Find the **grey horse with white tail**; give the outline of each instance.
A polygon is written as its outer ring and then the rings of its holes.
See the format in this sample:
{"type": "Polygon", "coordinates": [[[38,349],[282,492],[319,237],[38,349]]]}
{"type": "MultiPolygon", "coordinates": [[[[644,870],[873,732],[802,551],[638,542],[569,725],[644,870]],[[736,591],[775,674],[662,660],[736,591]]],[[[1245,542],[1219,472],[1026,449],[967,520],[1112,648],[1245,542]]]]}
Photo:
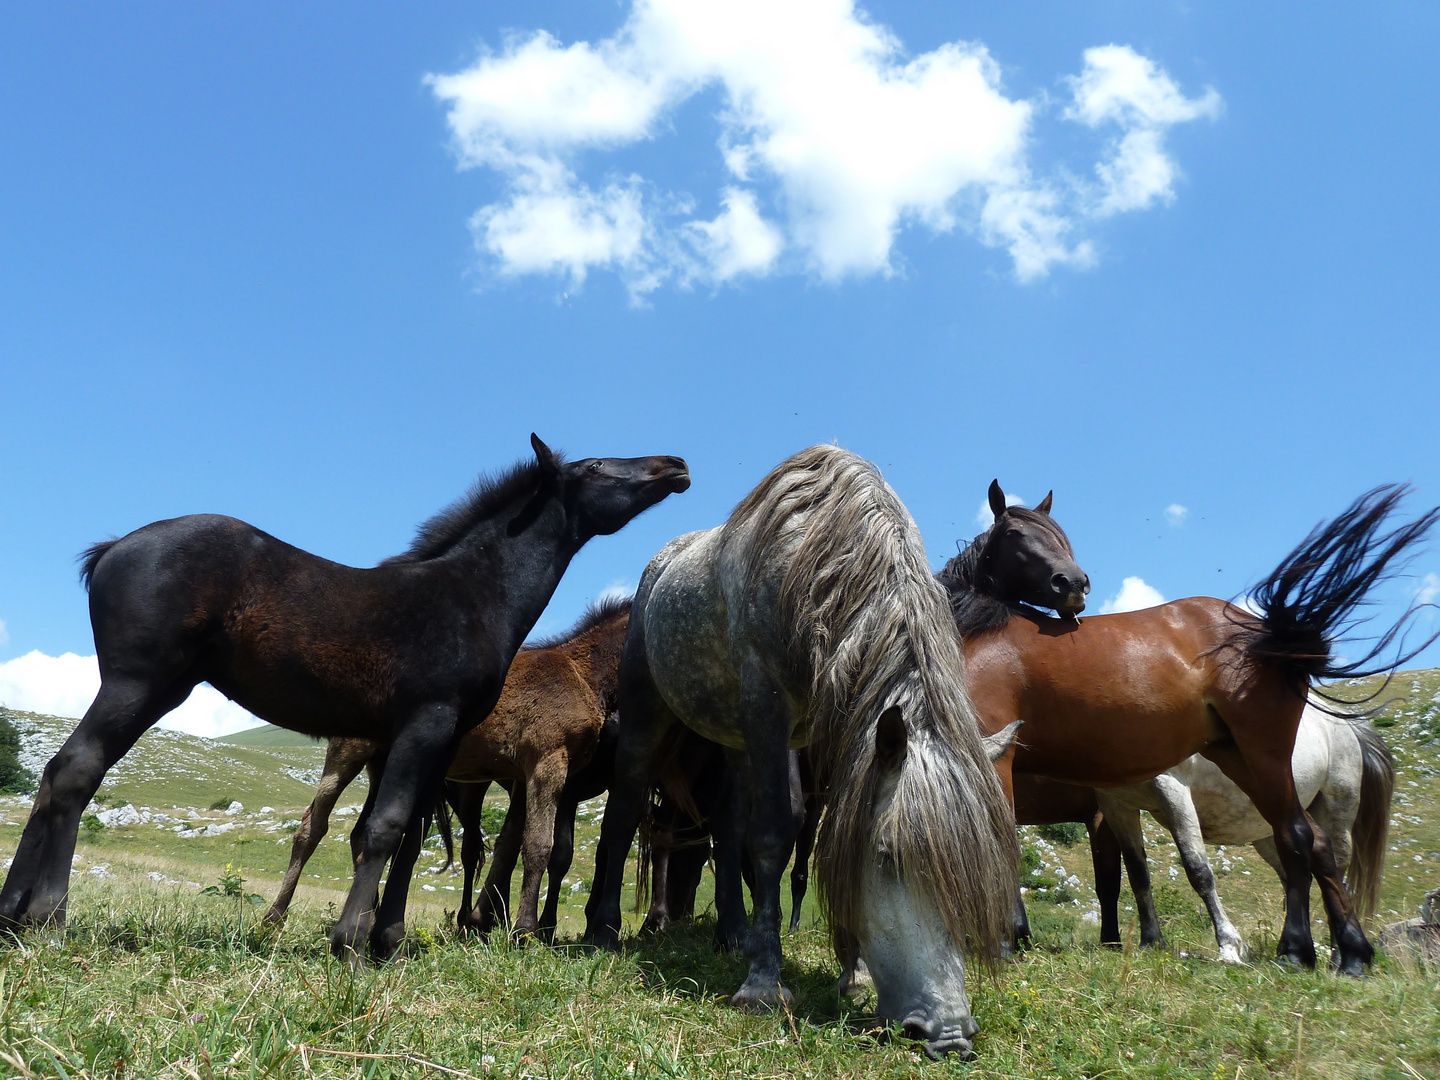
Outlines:
{"type": "Polygon", "coordinates": [[[830,445],[804,450],[781,464],[739,505],[723,527],[678,538],[651,560],[637,591],[620,672],[621,731],[614,782],[605,814],[588,936],[602,947],[619,946],[621,881],[655,755],[671,725],[681,723],[729,749],[741,777],[733,835],[717,838],[717,883],[739,881],[722,867],[747,844],[755,869],[754,914],[744,946],[750,973],[732,1000],[742,1007],[782,1007],[791,999],[780,978],[780,878],[794,842],[788,750],[806,745],[828,808],[817,842],[817,875],[838,958],[847,973],[863,953],[875,985],[878,1012],[934,1054],[970,1054],[976,1031],[964,985],[965,954],[987,964],[998,958],[1009,933],[1017,873],[1013,815],[990,759],[1013,739],[1013,728],[987,746],[979,732],[944,591],[933,579],[917,528],[901,502],[868,461],[830,445]]]}

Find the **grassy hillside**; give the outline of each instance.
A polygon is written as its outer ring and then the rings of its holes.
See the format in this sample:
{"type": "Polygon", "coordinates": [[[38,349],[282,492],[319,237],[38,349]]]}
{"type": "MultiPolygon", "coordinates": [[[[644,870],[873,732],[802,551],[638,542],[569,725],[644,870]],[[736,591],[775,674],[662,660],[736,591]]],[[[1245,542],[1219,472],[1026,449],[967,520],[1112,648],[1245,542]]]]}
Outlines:
{"type": "MultiPolygon", "coordinates": [[[[288,856],[289,830],[311,795],[303,777],[319,767],[323,749],[244,747],[151,732],[101,789],[108,807],[130,800],[151,815],[149,823],[81,832],[67,933],[42,933],[0,954],[0,1075],[597,1077],[827,1076],[1440,1077],[1440,972],[1408,956],[1382,956],[1367,981],[1284,971],[1269,962],[1283,911],[1278,881],[1250,849],[1211,851],[1223,899],[1257,960],[1241,968],[1217,965],[1212,931],[1170,845],[1151,829],[1151,851],[1168,950],[1099,949],[1087,851],[1025,833],[1038,946],[991,977],[971,975],[972,1006],[982,1029],[975,1063],[925,1064],[904,1041],[877,1042],[869,1004],[851,1005],[834,994],[836,968],[810,899],[801,931],[786,938],[786,979],[797,997],[793,1016],[746,1016],[723,1004],[745,974],[742,961],[711,952],[708,921],[633,945],[621,956],[596,955],[576,944],[602,804],[583,808],[576,865],[567,878],[559,949],[460,940],[448,929],[459,879],[428,855],[412,889],[411,935],[404,961],[355,976],[329,959],[324,937],[349,880],[345,816],[321,846],[283,932],[262,931],[259,904],[200,893],[230,865],[247,879],[242,891],[271,897],[288,856]],[[222,799],[245,804],[235,815],[206,808],[222,799]],[[232,826],[207,837],[202,826],[232,826]]],[[[1403,695],[1379,720],[1400,769],[1380,921],[1411,916],[1425,890],[1440,886],[1440,831],[1433,810],[1440,792],[1440,670],[1398,677],[1390,693],[1403,695]]],[[[58,745],[70,723],[11,713],[32,751],[58,745]]],[[[12,853],[29,800],[0,799],[0,855],[12,853]]],[[[1316,892],[1316,941],[1328,940],[1316,892]]],[[[360,787],[340,800],[352,808],[364,797],[360,787]]]]}
{"type": "Polygon", "coordinates": [[[243,746],[280,747],[308,747],[317,745],[317,741],[305,735],[266,723],[256,727],[214,740],[225,744],[243,746]]]}

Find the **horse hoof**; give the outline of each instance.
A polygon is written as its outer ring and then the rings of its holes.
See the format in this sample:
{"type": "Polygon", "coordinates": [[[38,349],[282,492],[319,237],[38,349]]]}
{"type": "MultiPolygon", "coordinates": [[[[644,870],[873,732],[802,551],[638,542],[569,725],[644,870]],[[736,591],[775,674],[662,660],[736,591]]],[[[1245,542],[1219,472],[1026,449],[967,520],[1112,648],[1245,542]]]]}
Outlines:
{"type": "Polygon", "coordinates": [[[668,929],[669,921],[667,918],[652,918],[647,916],[640,929],[640,933],[646,935],[654,935],[663,933],[668,929]]]}
{"type": "Polygon", "coordinates": [[[1244,947],[1231,944],[1226,944],[1220,948],[1218,958],[1220,962],[1230,964],[1244,964],[1246,957],[1244,947]]]}
{"type": "Polygon", "coordinates": [[[611,952],[620,952],[620,937],[617,931],[608,927],[602,927],[595,930],[593,934],[589,935],[591,944],[598,949],[611,952]]]}
{"type": "Polygon", "coordinates": [[[1275,961],[1280,967],[1290,970],[1299,971],[1312,970],[1315,966],[1315,959],[1312,953],[1309,957],[1282,952],[1277,954],[1275,961]]]}
{"type": "Polygon", "coordinates": [[[1332,953],[1331,967],[1337,974],[1362,980],[1367,974],[1367,964],[1364,958],[1358,955],[1343,956],[1337,951],[1332,953]]]}
{"type": "Polygon", "coordinates": [[[794,998],[789,990],[781,983],[752,983],[748,981],[731,997],[731,1004],[743,1011],[752,1012],[766,1012],[784,1009],[788,1010],[794,998]]]}

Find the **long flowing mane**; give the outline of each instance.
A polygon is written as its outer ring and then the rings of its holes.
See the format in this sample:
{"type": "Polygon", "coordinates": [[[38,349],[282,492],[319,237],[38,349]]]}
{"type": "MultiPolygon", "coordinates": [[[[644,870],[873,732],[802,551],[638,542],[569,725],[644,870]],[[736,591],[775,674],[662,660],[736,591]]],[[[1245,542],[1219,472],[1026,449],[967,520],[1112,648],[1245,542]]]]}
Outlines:
{"type": "Polygon", "coordinates": [[[420,525],[414,541],[406,552],[384,560],[381,565],[421,562],[441,557],[452,549],[478,524],[519,498],[538,492],[542,477],[538,463],[534,459],[521,462],[498,474],[480,476],[467,494],[420,525]]]}
{"type": "Polygon", "coordinates": [[[957,630],[963,638],[1004,628],[1009,623],[1012,612],[1010,606],[985,589],[992,586],[982,568],[982,557],[993,530],[993,524],[964,547],[935,574],[936,579],[946,591],[953,620],[957,630]]]}
{"type": "Polygon", "coordinates": [[[598,626],[623,614],[627,614],[631,611],[633,596],[618,597],[610,596],[591,603],[574,626],[567,631],[525,643],[522,647],[522,651],[538,650],[556,648],[572,641],[598,626]]]}
{"type": "Polygon", "coordinates": [[[888,849],[909,886],[927,891],[953,936],[983,962],[996,958],[1009,930],[1017,881],[1013,814],[985,751],[964,682],[962,658],[944,591],[932,576],[918,530],[904,506],[870,463],[834,446],[816,446],[781,463],[737,508],[724,528],[722,543],[742,553],[749,596],[782,572],[777,610],[794,663],[810,676],[809,722],[811,754],[822,789],[833,793],[817,842],[817,878],[833,929],[858,925],[861,877],[875,857],[877,840],[888,849]],[[877,821],[875,808],[887,776],[875,753],[876,720],[889,705],[901,706],[911,740],[890,807],[877,821]]]}

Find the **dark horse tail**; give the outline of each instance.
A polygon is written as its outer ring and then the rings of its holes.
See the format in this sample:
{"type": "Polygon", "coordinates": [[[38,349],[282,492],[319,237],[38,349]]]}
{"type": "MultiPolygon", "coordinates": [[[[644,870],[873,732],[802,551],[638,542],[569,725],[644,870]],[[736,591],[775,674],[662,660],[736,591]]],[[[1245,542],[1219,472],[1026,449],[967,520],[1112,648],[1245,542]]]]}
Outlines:
{"type": "Polygon", "coordinates": [[[93,544],[78,556],[81,563],[80,580],[84,588],[89,591],[94,572],[98,564],[107,552],[118,542],[118,538],[93,544]]]}
{"type": "Polygon", "coordinates": [[[1419,653],[1440,635],[1433,635],[1413,649],[1405,649],[1402,635],[1414,608],[1372,641],[1365,654],[1352,661],[1333,655],[1333,642],[1363,620],[1355,618],[1371,587],[1398,571],[1406,554],[1422,540],[1440,517],[1440,506],[1417,519],[1385,532],[1385,524],[1407,490],[1401,485],[1383,485],[1363,495],[1332,521],[1317,526],[1251,594],[1251,610],[1234,609],[1230,615],[1234,628],[1221,648],[1238,647],[1250,662],[1277,670],[1302,700],[1313,680],[1363,677],[1394,669],[1419,653]],[[1396,655],[1386,656],[1400,639],[1396,655]]]}
{"type": "Polygon", "coordinates": [[[1353,718],[1350,722],[1360,745],[1363,767],[1357,816],[1352,827],[1352,856],[1346,875],[1346,887],[1362,920],[1375,914],[1387,848],[1388,829],[1395,778],[1394,758],[1388,748],[1374,729],[1363,720],[1353,718]]]}
{"type": "Polygon", "coordinates": [[[447,870],[453,865],[454,853],[451,809],[446,795],[443,791],[435,803],[424,815],[421,827],[422,840],[428,834],[432,823],[443,840],[447,858],[440,870],[447,870]]]}

